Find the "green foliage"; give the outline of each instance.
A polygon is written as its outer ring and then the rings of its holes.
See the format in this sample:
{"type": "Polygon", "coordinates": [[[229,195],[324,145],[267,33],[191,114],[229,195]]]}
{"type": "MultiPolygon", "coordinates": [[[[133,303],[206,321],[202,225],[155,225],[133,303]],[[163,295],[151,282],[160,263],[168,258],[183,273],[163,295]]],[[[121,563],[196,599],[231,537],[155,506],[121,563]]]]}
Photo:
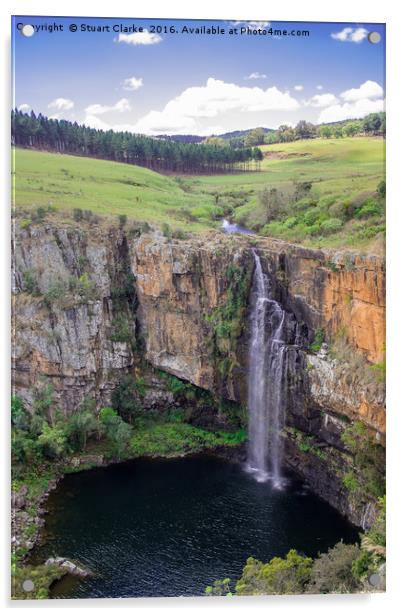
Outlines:
{"type": "Polygon", "coordinates": [[[140,400],[140,396],[144,389],[144,385],[143,381],[137,382],[135,378],[132,375],[126,374],[114,390],[111,398],[113,407],[117,410],[122,419],[130,423],[134,421],[136,417],[141,416],[143,412],[142,406],[140,400]]]}
{"type": "Polygon", "coordinates": [[[212,351],[215,356],[217,364],[222,368],[220,371],[222,377],[231,373],[236,364],[236,350],[237,342],[242,333],[244,325],[244,316],[247,304],[250,282],[250,276],[251,272],[242,270],[237,266],[232,264],[227,267],[226,273],[227,287],[226,301],[225,304],[214,309],[212,313],[206,317],[206,321],[212,326],[212,339],[211,341],[212,351]]]}
{"type": "Polygon", "coordinates": [[[312,569],[308,592],[320,594],[333,593],[347,593],[356,591],[359,585],[358,580],[353,573],[353,563],[360,555],[360,548],[356,545],[351,545],[340,542],[336,544],[333,548],[329,549],[327,553],[321,554],[315,559],[312,569]]]}
{"type": "Polygon", "coordinates": [[[325,332],[323,328],[320,328],[316,330],[314,339],[313,343],[310,344],[309,349],[310,351],[314,352],[318,352],[321,348],[322,345],[325,340],[325,332]]]}
{"type": "Polygon", "coordinates": [[[377,187],[377,191],[378,195],[382,198],[385,198],[386,194],[386,182],[385,180],[381,180],[378,185],[377,187]]]}
{"type": "Polygon", "coordinates": [[[67,437],[63,428],[58,426],[51,427],[44,421],[41,434],[38,437],[38,445],[44,457],[51,459],[60,459],[67,453],[67,437]]]}
{"type": "Polygon", "coordinates": [[[110,338],[113,342],[124,343],[134,345],[135,341],[135,335],[134,337],[133,327],[129,320],[129,318],[125,313],[121,313],[114,318],[112,322],[112,332],[110,338]]]}
{"type": "Polygon", "coordinates": [[[230,589],[230,585],[231,581],[229,577],[222,580],[218,580],[214,581],[213,585],[205,587],[205,595],[210,596],[231,596],[232,594],[230,589]]]}
{"type": "Polygon", "coordinates": [[[132,455],[137,456],[143,456],[147,455],[156,456],[166,456],[178,454],[193,453],[199,452],[207,448],[214,448],[220,446],[236,447],[247,439],[244,429],[236,433],[220,432],[212,432],[187,424],[174,423],[158,424],[135,430],[130,442],[130,450],[132,455]]]}
{"type": "Polygon", "coordinates": [[[118,218],[120,227],[124,227],[126,225],[127,221],[127,215],[125,214],[120,214],[118,218]]]}
{"type": "Polygon", "coordinates": [[[37,279],[34,272],[30,270],[26,270],[23,274],[23,282],[25,291],[30,294],[34,296],[40,296],[40,291],[37,279]]]}
{"type": "Polygon", "coordinates": [[[49,598],[49,590],[51,585],[57,580],[61,578],[65,575],[65,571],[57,565],[26,566],[22,567],[14,562],[12,569],[12,577],[11,581],[12,589],[12,597],[15,599],[45,599],[49,598]],[[31,580],[34,584],[34,589],[28,592],[23,589],[23,584],[25,580],[31,580]]]}
{"type": "Polygon", "coordinates": [[[16,395],[12,395],[11,400],[11,421],[13,426],[18,429],[23,430],[28,430],[30,421],[29,415],[24,406],[22,399],[16,395]]]}
{"type": "Polygon", "coordinates": [[[132,433],[132,427],[121,419],[115,410],[110,407],[104,407],[99,414],[100,423],[105,427],[106,436],[111,444],[112,448],[112,455],[118,459],[122,459],[128,450],[130,440],[132,433]]]}
{"type": "Polygon", "coordinates": [[[248,558],[241,577],[236,584],[236,594],[243,595],[297,594],[303,592],[311,576],[313,561],[311,558],[300,555],[296,550],[290,550],[285,558],[274,557],[269,563],[264,563],[253,558],[248,558]]]}
{"type": "Polygon", "coordinates": [[[95,411],[94,404],[90,405],[87,403],[84,404],[71,415],[65,424],[65,430],[69,444],[74,451],[85,451],[88,439],[95,434],[99,434],[99,423],[95,416],[95,411]]]}
{"type": "Polygon", "coordinates": [[[385,491],[385,452],[383,447],[374,441],[372,436],[364,423],[360,421],[356,421],[346,428],[341,436],[342,440],[345,445],[353,455],[353,468],[343,478],[344,485],[353,493],[373,496],[377,498],[383,496],[385,491]]]}
{"type": "Polygon", "coordinates": [[[374,523],[367,534],[367,536],[374,544],[385,547],[386,543],[386,496],[378,498],[379,510],[378,514],[374,523]]]}

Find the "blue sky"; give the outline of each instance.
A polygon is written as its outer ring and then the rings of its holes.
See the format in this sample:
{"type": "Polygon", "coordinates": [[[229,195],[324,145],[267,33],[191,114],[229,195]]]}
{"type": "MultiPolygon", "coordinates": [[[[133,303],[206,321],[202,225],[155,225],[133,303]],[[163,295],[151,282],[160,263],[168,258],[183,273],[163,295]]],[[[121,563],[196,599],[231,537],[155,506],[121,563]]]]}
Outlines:
{"type": "Polygon", "coordinates": [[[31,17],[13,18],[14,106],[96,127],[130,130],[149,134],[174,133],[210,134],[259,126],[275,128],[284,123],[295,125],[301,118],[311,121],[331,121],[362,116],[372,111],[382,110],[384,105],[385,26],[379,24],[264,22],[240,22],[114,19],[31,17]],[[231,29],[244,27],[253,29],[310,30],[310,37],[228,34],[231,29]],[[181,28],[185,27],[218,26],[225,29],[224,35],[183,34],[181,28]],[[142,27],[145,31],[124,34],[113,32],[111,27],[120,25],[142,27]],[[20,23],[33,25],[38,31],[30,38],[22,36],[16,27],[20,23]],[[81,24],[110,27],[110,32],[80,32],[81,24]],[[151,25],[175,27],[177,33],[151,33],[151,25]],[[381,43],[371,44],[366,36],[373,31],[381,33],[381,43]],[[50,32],[42,28],[54,23],[63,25],[63,32],[50,32]],[[78,32],[69,32],[70,23],[78,26],[78,32]]]}

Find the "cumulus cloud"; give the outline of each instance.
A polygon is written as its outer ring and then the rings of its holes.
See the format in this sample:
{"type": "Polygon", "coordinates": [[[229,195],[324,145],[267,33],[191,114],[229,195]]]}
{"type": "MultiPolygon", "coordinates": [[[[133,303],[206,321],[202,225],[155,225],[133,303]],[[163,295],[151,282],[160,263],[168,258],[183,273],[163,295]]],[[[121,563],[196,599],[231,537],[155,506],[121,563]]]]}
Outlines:
{"type": "Polygon", "coordinates": [[[302,91],[304,90],[304,86],[301,84],[297,84],[299,85],[295,85],[294,88],[295,91],[302,91]]]}
{"type": "Polygon", "coordinates": [[[151,33],[146,29],[142,32],[138,32],[129,34],[120,33],[116,39],[118,43],[124,43],[135,46],[140,45],[152,45],[160,43],[163,39],[157,34],[151,33]]]}
{"type": "Polygon", "coordinates": [[[25,103],[22,104],[18,106],[18,111],[25,113],[31,110],[31,106],[29,104],[25,103]]]}
{"type": "Polygon", "coordinates": [[[97,104],[93,104],[88,106],[85,110],[86,114],[90,116],[96,116],[115,111],[121,113],[131,110],[131,106],[127,98],[122,98],[113,105],[112,106],[97,104]]]}
{"type": "Polygon", "coordinates": [[[74,107],[74,103],[72,100],[63,98],[60,97],[55,99],[48,104],[48,108],[51,109],[55,109],[59,111],[65,111],[70,110],[74,107]]]}
{"type": "Polygon", "coordinates": [[[362,84],[361,84],[359,88],[353,88],[345,91],[341,93],[341,97],[344,101],[349,102],[353,102],[358,101],[364,99],[377,99],[383,97],[383,88],[376,82],[368,80],[362,84]]]}
{"type": "Polygon", "coordinates": [[[332,105],[322,110],[319,116],[318,121],[319,123],[324,122],[331,122],[364,117],[370,113],[384,111],[384,101],[381,99],[374,100],[366,99],[361,99],[354,102],[346,102],[342,104],[332,105]]]}
{"type": "Polygon", "coordinates": [[[335,104],[339,102],[337,97],[331,93],[326,93],[320,94],[315,95],[304,103],[308,106],[319,108],[327,107],[335,104]]]}
{"type": "Polygon", "coordinates": [[[231,24],[236,27],[236,26],[245,27],[249,27],[253,29],[264,29],[270,25],[270,21],[232,21],[231,24]]]}
{"type": "Polygon", "coordinates": [[[152,134],[157,134],[162,132],[173,133],[179,130],[185,132],[197,130],[197,121],[216,117],[222,114],[233,112],[290,111],[297,110],[300,106],[299,102],[287,92],[283,92],[274,86],[266,89],[255,87],[245,87],[215,79],[210,77],[205,85],[187,88],[178,96],[167,103],[162,111],[151,111],[138,121],[136,125],[137,131],[152,134]]]}
{"type": "Polygon", "coordinates": [[[267,75],[263,73],[257,71],[250,73],[247,77],[246,75],[245,79],[250,80],[262,79],[266,79],[267,77],[267,75]]]}
{"type": "Polygon", "coordinates": [[[134,91],[140,89],[143,85],[143,77],[137,78],[133,76],[133,77],[128,78],[123,81],[123,89],[130,91],[134,91]]]}
{"type": "Polygon", "coordinates": [[[368,35],[368,30],[362,27],[356,28],[346,27],[339,32],[331,33],[331,37],[336,40],[343,42],[361,43],[368,35]]]}

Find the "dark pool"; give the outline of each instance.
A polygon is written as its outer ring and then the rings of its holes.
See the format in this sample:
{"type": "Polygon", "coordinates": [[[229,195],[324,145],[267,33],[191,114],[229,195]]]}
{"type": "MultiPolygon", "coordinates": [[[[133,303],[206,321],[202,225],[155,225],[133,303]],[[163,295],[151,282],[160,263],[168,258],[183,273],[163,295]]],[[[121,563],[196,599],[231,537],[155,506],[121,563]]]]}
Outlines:
{"type": "Polygon", "coordinates": [[[39,562],[52,555],[68,557],[80,561],[96,575],[81,581],[67,577],[52,588],[52,597],[125,597],[202,595],[206,585],[222,577],[238,578],[248,556],[252,555],[266,562],[275,555],[284,556],[291,547],[312,556],[342,540],[349,542],[357,540],[357,532],[335,510],[292,480],[284,491],[273,490],[269,483],[258,483],[238,465],[211,456],[202,455],[173,460],[139,460],[67,476],[50,496],[48,503],[49,511],[45,528],[46,542],[33,554],[34,561],[39,562]]]}

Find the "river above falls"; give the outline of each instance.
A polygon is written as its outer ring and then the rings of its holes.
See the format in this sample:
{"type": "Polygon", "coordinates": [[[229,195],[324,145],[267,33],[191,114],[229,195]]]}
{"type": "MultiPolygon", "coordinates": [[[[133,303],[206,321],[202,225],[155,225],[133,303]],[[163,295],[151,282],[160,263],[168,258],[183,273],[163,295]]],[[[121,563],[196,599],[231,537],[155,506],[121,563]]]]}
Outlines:
{"type": "Polygon", "coordinates": [[[356,529],[350,525],[331,507],[294,480],[289,480],[286,489],[274,490],[270,482],[258,483],[238,465],[206,454],[177,459],[142,459],[66,476],[50,495],[44,532],[45,542],[33,553],[33,561],[42,562],[50,556],[63,556],[81,563],[93,572],[94,576],[82,580],[66,577],[52,588],[52,598],[179,596],[203,595],[205,586],[228,576],[234,580],[239,578],[246,560],[250,556],[266,561],[277,555],[284,556],[292,547],[312,557],[339,541],[354,542],[358,538],[356,529]]]}

